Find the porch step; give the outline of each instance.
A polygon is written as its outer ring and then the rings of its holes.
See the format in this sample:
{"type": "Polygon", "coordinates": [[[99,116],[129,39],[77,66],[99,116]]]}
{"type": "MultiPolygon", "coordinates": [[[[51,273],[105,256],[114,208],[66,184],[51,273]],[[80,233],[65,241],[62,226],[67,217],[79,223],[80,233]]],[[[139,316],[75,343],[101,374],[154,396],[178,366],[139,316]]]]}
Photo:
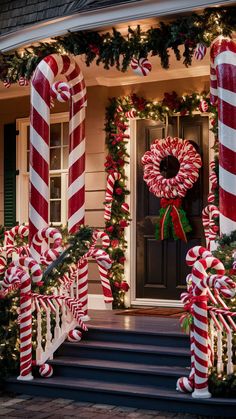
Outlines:
{"type": "Polygon", "coordinates": [[[75,378],[92,379],[95,377],[100,381],[118,383],[136,384],[142,386],[144,382],[158,387],[171,388],[175,388],[176,382],[179,377],[189,375],[189,371],[188,368],[158,365],[139,364],[137,369],[137,363],[113,361],[94,359],[86,359],[66,357],[60,357],[48,362],[53,366],[54,376],[75,378]]]}
{"type": "MultiPolygon", "coordinates": [[[[169,347],[173,346],[178,347],[185,348],[189,346],[189,337],[180,330],[176,330],[175,332],[166,330],[160,331],[157,326],[157,331],[149,331],[129,330],[128,333],[124,329],[110,328],[102,328],[98,326],[89,325],[89,329],[85,335],[85,339],[92,340],[97,340],[102,341],[130,343],[131,342],[134,344],[153,345],[169,347]]],[[[179,324],[179,319],[177,321],[179,324]]]]}
{"type": "Polygon", "coordinates": [[[224,417],[235,417],[236,399],[222,399],[218,398],[206,399],[194,399],[189,395],[178,393],[173,389],[164,389],[150,385],[137,385],[133,384],[108,382],[109,381],[88,380],[81,378],[76,379],[57,377],[47,379],[37,378],[29,382],[20,382],[15,379],[8,380],[7,390],[11,391],[54,398],[62,397],[82,401],[89,401],[93,403],[117,405],[123,405],[145,409],[161,410],[182,413],[192,413],[202,415],[216,415],[224,417]]]}
{"type": "MultiPolygon", "coordinates": [[[[148,345],[118,342],[102,341],[82,341],[78,343],[73,343],[65,342],[59,349],[56,354],[58,356],[89,358],[112,361],[133,362],[137,364],[142,363],[150,365],[182,366],[183,367],[188,366],[190,363],[189,359],[190,353],[189,349],[179,348],[174,346],[174,339],[171,347],[148,345]]],[[[130,342],[132,342],[132,338],[130,338],[130,342]]]]}

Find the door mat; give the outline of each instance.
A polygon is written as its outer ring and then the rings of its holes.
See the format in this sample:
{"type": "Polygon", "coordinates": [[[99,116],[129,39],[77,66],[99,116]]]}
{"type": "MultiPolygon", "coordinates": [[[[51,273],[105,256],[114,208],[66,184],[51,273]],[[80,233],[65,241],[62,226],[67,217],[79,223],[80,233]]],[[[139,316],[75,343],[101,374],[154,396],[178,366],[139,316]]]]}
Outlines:
{"type": "Polygon", "coordinates": [[[155,316],[166,317],[179,318],[184,312],[185,311],[181,308],[174,308],[160,307],[157,307],[153,308],[146,308],[130,309],[118,311],[115,311],[115,314],[120,315],[129,315],[134,316],[138,315],[143,316],[155,316]]]}

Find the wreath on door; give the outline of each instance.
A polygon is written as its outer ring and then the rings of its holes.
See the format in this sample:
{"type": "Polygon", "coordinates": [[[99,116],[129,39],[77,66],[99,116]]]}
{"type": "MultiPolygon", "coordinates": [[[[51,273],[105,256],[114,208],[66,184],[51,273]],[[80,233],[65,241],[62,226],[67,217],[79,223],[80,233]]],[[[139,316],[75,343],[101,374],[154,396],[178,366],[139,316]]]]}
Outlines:
{"type": "Polygon", "coordinates": [[[185,212],[182,207],[182,200],[185,196],[188,190],[193,187],[199,176],[199,170],[202,165],[201,158],[194,147],[189,141],[176,137],[168,137],[163,139],[156,139],[151,146],[150,151],[145,152],[142,158],[142,163],[144,166],[144,174],[143,178],[149,188],[149,191],[161,200],[160,218],[156,228],[156,238],[162,240],[167,238],[172,235],[175,240],[180,239],[187,242],[186,233],[192,230],[185,212]],[[167,173],[166,168],[166,162],[171,158],[175,163],[175,173],[167,173]]]}

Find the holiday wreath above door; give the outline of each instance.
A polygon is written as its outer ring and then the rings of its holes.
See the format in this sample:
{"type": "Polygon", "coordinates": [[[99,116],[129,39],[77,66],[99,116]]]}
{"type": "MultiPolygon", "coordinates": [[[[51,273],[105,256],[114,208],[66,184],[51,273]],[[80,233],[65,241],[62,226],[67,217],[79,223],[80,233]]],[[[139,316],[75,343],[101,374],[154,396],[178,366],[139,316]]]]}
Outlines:
{"type": "Polygon", "coordinates": [[[199,176],[199,170],[202,165],[201,158],[194,147],[189,141],[178,138],[167,137],[163,139],[156,139],[151,146],[150,150],[145,153],[142,158],[142,163],[144,166],[144,180],[147,184],[149,191],[153,193],[156,197],[161,198],[160,218],[157,227],[157,232],[156,237],[162,240],[172,236],[175,240],[180,239],[187,242],[186,233],[191,231],[191,227],[182,206],[182,198],[184,198],[188,190],[193,187],[199,176]],[[172,160],[172,171],[166,171],[166,164],[168,160],[172,160]]]}

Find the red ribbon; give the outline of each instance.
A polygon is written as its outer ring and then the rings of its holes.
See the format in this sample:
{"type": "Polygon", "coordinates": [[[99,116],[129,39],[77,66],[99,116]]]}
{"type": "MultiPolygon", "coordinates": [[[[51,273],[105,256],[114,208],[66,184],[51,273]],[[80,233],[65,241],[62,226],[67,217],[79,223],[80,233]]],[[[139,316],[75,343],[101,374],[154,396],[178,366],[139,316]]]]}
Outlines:
{"type": "Polygon", "coordinates": [[[160,228],[161,240],[164,240],[164,225],[167,213],[171,206],[171,210],[170,214],[172,219],[172,221],[177,238],[178,237],[184,241],[187,242],[187,240],[185,232],[183,228],[181,220],[178,209],[180,209],[182,204],[182,199],[180,198],[171,199],[161,198],[161,206],[162,208],[166,208],[166,211],[160,223],[160,228]]]}

